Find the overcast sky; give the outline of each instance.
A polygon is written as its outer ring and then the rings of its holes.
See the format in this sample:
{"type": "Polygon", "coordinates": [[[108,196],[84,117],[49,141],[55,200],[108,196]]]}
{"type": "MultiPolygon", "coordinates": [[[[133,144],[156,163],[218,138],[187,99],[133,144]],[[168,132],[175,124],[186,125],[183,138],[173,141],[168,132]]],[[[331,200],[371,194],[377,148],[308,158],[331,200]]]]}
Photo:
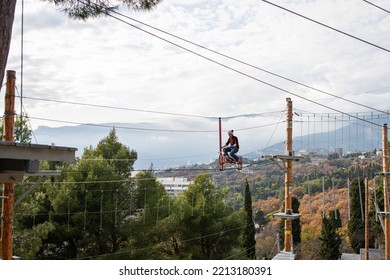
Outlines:
{"type": "MultiPolygon", "coordinates": [[[[150,113],[153,111],[211,117],[239,116],[249,114],[260,114],[255,117],[224,119],[223,128],[239,130],[243,139],[258,139],[258,146],[265,146],[274,137],[285,137],[285,124],[267,126],[260,129],[245,129],[275,123],[285,119],[286,97],[292,97],[294,109],[311,113],[333,112],[329,108],[346,113],[367,112],[366,108],[314,91],[220,56],[124,18],[121,19],[226,66],[221,66],[110,17],[91,19],[85,22],[72,20],[52,5],[38,0],[25,0],[24,29],[24,61],[23,102],[34,129],[41,125],[56,127],[69,124],[59,122],[38,120],[41,118],[79,123],[136,122],[152,122],[157,126],[171,129],[218,130],[217,121],[202,118],[150,113]],[[116,110],[28,99],[35,98],[129,108],[148,112],[116,110]],[[305,99],[311,100],[326,106],[321,107],[305,99]]],[[[212,1],[192,0],[165,0],[151,12],[144,13],[120,9],[121,13],[205,47],[271,72],[333,94],[382,110],[389,110],[390,86],[390,52],[367,44],[314,23],[259,0],[216,0],[212,1]]],[[[386,49],[390,50],[390,14],[361,0],[298,0],[292,1],[278,0],[272,2],[298,13],[386,49]]],[[[17,70],[18,87],[20,88],[21,32],[21,1],[18,1],[11,48],[7,69],[17,70]]],[[[372,2],[390,11],[390,1],[373,0],[372,2]]],[[[152,137],[160,139],[157,132],[152,137]]],[[[5,103],[1,97],[0,107],[5,103]]]]}

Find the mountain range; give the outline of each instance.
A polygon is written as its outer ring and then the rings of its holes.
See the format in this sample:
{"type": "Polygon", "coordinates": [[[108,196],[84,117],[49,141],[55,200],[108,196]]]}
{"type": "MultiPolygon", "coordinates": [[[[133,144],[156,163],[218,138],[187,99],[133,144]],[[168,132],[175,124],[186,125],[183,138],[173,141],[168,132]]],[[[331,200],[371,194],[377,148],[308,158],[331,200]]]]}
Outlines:
{"type": "MultiPolygon", "coordinates": [[[[191,133],[173,132],[163,127],[151,131],[147,128],[159,126],[151,123],[106,123],[104,124],[91,124],[57,127],[39,126],[34,132],[34,136],[40,144],[53,144],[57,146],[77,147],[77,156],[81,156],[86,147],[96,147],[99,141],[108,135],[109,131],[114,128],[120,142],[137,152],[139,157],[133,168],[140,169],[149,168],[152,164],[154,168],[169,168],[197,164],[210,163],[218,158],[218,133],[210,134],[206,137],[200,137],[191,133]]],[[[342,148],[343,153],[362,151],[380,150],[382,146],[382,138],[380,125],[375,126],[356,122],[351,122],[343,127],[325,132],[321,132],[293,137],[293,149],[295,153],[306,152],[314,152],[322,154],[334,153],[335,148],[342,148]]],[[[265,148],[248,153],[243,153],[242,156],[253,160],[265,155],[285,154],[285,143],[283,141],[265,148]]]]}

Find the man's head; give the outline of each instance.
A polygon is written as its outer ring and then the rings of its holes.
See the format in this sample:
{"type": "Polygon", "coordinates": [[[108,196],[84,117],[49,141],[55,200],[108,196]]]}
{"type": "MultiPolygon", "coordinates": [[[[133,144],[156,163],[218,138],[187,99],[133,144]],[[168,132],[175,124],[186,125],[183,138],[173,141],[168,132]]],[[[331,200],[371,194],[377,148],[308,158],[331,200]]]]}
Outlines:
{"type": "Polygon", "coordinates": [[[233,134],[233,130],[229,130],[228,133],[229,136],[232,136],[233,134]]]}

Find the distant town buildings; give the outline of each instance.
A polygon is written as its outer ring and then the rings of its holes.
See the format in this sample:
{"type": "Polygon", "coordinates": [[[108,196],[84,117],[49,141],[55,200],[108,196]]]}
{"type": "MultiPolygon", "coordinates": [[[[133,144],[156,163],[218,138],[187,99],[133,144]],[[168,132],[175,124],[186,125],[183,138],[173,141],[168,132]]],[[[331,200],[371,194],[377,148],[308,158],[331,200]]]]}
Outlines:
{"type": "Polygon", "coordinates": [[[334,149],[333,153],[338,155],[340,158],[343,157],[343,148],[334,148],[334,149]]]}
{"type": "Polygon", "coordinates": [[[161,183],[164,187],[169,195],[177,195],[181,194],[184,190],[188,188],[189,184],[191,183],[187,178],[181,177],[166,177],[162,178],[157,178],[157,181],[161,183]]]}

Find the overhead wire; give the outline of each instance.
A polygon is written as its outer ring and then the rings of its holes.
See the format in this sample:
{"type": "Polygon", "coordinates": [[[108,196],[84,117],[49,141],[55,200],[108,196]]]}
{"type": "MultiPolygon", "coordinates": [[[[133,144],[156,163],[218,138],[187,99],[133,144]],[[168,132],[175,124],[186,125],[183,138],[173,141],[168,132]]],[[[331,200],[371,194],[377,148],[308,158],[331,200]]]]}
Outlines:
{"type": "MultiPolygon", "coordinates": [[[[348,115],[348,113],[345,113],[339,110],[299,95],[275,85],[257,78],[244,72],[217,61],[214,59],[205,56],[178,44],[142,28],[126,21],[111,14],[111,8],[110,11],[106,11],[105,14],[108,16],[134,28],[152,36],[168,43],[186,51],[218,65],[222,67],[254,80],[268,86],[278,90],[292,95],[317,105],[328,109],[334,111],[348,115]]],[[[102,8],[106,8],[105,6],[92,3],[87,3],[83,1],[79,1],[82,3],[89,6],[93,5],[98,6],[102,8]]],[[[349,116],[355,118],[357,117],[351,115],[349,116]]]]}
{"type": "Polygon", "coordinates": [[[388,13],[390,13],[390,11],[379,6],[369,1],[363,0],[363,2],[365,2],[379,9],[388,13]]]}
{"type": "MultiPolygon", "coordinates": [[[[205,56],[171,41],[153,33],[149,31],[145,30],[140,27],[130,23],[113,15],[106,11],[106,15],[132,27],[148,34],[159,39],[175,46],[202,58],[209,61],[221,66],[222,67],[254,80],[268,86],[278,90],[292,95],[317,105],[328,109],[334,111],[348,115],[353,118],[356,118],[356,116],[350,115],[342,111],[320,103],[292,92],[292,91],[287,90],[255,77],[244,72],[217,61],[214,59],[205,56]]],[[[361,119],[361,120],[375,125],[377,124],[361,119]]]]}
{"type": "MultiPolygon", "coordinates": [[[[33,97],[22,97],[25,99],[35,100],[39,101],[52,102],[56,103],[65,104],[84,106],[100,108],[111,109],[116,110],[131,111],[144,113],[157,114],[162,114],[175,116],[195,118],[201,118],[211,120],[216,120],[220,117],[202,115],[188,114],[162,111],[131,108],[127,107],[113,106],[97,104],[71,101],[63,100],[57,100],[45,98],[33,97]]],[[[269,112],[252,113],[238,114],[240,115],[224,116],[220,118],[226,120],[231,119],[243,117],[249,117],[262,116],[279,112],[280,111],[271,111],[269,112]]]]}
{"type": "Polygon", "coordinates": [[[21,118],[21,122],[23,121],[22,117],[23,113],[24,112],[27,118],[27,121],[29,125],[31,133],[35,141],[35,143],[38,143],[34,130],[33,131],[32,126],[29,118],[27,117],[28,115],[22,100],[23,99],[22,92],[22,88],[19,94],[18,86],[17,88],[15,85],[16,92],[18,93],[17,96],[18,97],[21,99],[21,112],[20,114],[21,118]]]}
{"type": "MultiPolygon", "coordinates": [[[[149,128],[133,127],[127,126],[123,126],[115,124],[104,124],[84,123],[72,121],[60,120],[30,116],[29,117],[30,119],[37,120],[53,122],[71,124],[77,125],[81,125],[97,127],[113,128],[118,129],[128,130],[151,131],[167,132],[190,133],[214,133],[219,132],[216,130],[199,130],[177,129],[171,129],[149,128]]],[[[266,124],[257,126],[247,127],[235,129],[236,131],[240,131],[256,129],[274,125],[278,123],[268,123],[270,124],[266,124]]]]}
{"type": "MultiPolygon", "coordinates": [[[[210,61],[230,70],[252,79],[264,84],[273,88],[292,95],[328,109],[334,111],[347,115],[353,118],[356,118],[356,116],[346,113],[326,105],[320,103],[305,97],[299,95],[292,92],[259,79],[236,69],[200,54],[193,51],[168,40],[162,37],[145,30],[135,25],[114,16],[108,12],[106,12],[106,15],[139,30],[173,45],[177,47],[185,50],[200,57],[210,61]]],[[[186,114],[180,114],[165,112],[160,112],[154,111],[156,113],[170,114],[177,115],[183,115],[195,117],[200,117],[205,118],[205,116],[192,115],[186,114]]],[[[83,103],[63,101],[63,103],[76,104],[80,105],[83,103]]],[[[153,111],[143,110],[133,109],[127,108],[130,110],[136,110],[146,112],[151,112],[153,111]]],[[[98,5],[94,3],[88,3],[80,1],[86,5],[98,5]]],[[[112,106],[94,105],[97,106],[109,108],[112,106]]],[[[66,123],[80,124],[75,122],[71,122],[63,121],[66,123]]],[[[170,130],[161,130],[155,129],[158,131],[172,131],[170,130]]],[[[378,111],[377,109],[370,107],[368,108],[378,111]]],[[[187,130],[184,130],[180,132],[191,132],[187,130]]],[[[46,120],[43,118],[37,118],[35,119],[46,120]]],[[[350,100],[341,98],[344,100],[351,102],[350,100]]],[[[331,96],[338,98],[335,94],[331,96]]],[[[357,105],[363,105],[356,102],[357,105]]],[[[361,119],[363,121],[370,122],[365,120],[361,119]]],[[[28,97],[32,100],[34,98],[28,97]]],[[[216,118],[214,117],[207,117],[210,118],[216,118]]],[[[62,122],[61,120],[57,122],[62,122]]],[[[45,101],[49,101],[48,99],[45,101]]],[[[385,113],[384,111],[381,112],[385,113]]]]}
{"type": "MultiPolygon", "coordinates": [[[[206,118],[203,116],[190,115],[182,114],[168,113],[164,112],[158,112],[164,114],[178,115],[182,115],[194,117],[197,117],[206,118]]],[[[145,110],[144,110],[140,110],[138,111],[149,112],[145,110]]],[[[198,132],[205,132],[203,131],[195,131],[198,132]]],[[[162,130],[164,131],[171,131],[169,130],[162,130]]],[[[246,128],[249,129],[253,129],[251,128],[246,128]]],[[[182,131],[185,132],[189,132],[187,131],[182,131]]],[[[157,130],[160,131],[161,131],[161,130],[157,130]]],[[[177,132],[179,131],[174,131],[177,132]]],[[[95,257],[97,256],[92,256],[95,257]]],[[[369,108],[368,106],[367,108],[369,108]]],[[[339,112],[338,110],[337,112],[339,112]]],[[[346,115],[348,115],[347,113],[346,115]]],[[[191,132],[193,132],[192,130],[191,132]]]]}
{"type": "MultiPolygon", "coordinates": [[[[293,93],[272,85],[268,83],[264,82],[244,73],[243,74],[245,75],[275,88],[296,96],[304,99],[308,101],[343,114],[348,115],[351,117],[356,118],[356,116],[337,110],[321,104],[312,100],[307,99],[293,93]]],[[[214,118],[216,117],[211,117],[195,115],[185,114],[180,114],[165,112],[142,110],[127,108],[122,108],[120,109],[135,110],[142,112],[146,112],[150,113],[150,112],[175,115],[195,117],[206,118],[214,118]]],[[[154,129],[148,129],[146,130],[161,131],[187,132],[216,132],[214,131],[200,131],[180,130],[176,130],[154,129]]],[[[87,105],[103,107],[112,109],[114,107],[112,106],[94,105],[83,103],[64,101],[57,101],[60,102],[67,103],[75,105],[75,104],[80,105],[87,105]]],[[[34,118],[49,121],[54,121],[63,122],[82,125],[82,123],[63,121],[54,120],[39,118],[34,118]]],[[[119,20],[136,28],[137,27],[122,20],[115,17],[112,18],[119,20]]],[[[245,128],[240,130],[257,128],[265,126],[259,126],[257,127],[245,128]]],[[[239,116],[225,117],[230,118],[236,117],[245,116],[247,115],[237,115],[239,116]]],[[[165,41],[170,42],[164,39],[157,35],[157,37],[165,41]]],[[[128,129],[134,129],[143,130],[145,129],[133,128],[127,128],[128,129]]],[[[234,68],[228,67],[230,69],[237,72],[234,68]]],[[[151,33],[146,31],[148,34],[155,36],[155,35],[151,33]]],[[[58,102],[56,101],[46,99],[46,101],[49,101],[58,102]]],[[[247,63],[245,63],[249,66],[256,67],[247,63]]],[[[231,57],[226,56],[234,60],[239,61],[231,57]]],[[[370,107],[370,109],[377,110],[377,109],[370,107]]],[[[369,122],[369,121],[362,119],[362,121],[369,122]]],[[[219,54],[224,56],[224,55],[217,52],[214,52],[219,54]]],[[[362,105],[363,104],[354,103],[358,105],[362,105]]],[[[290,79],[280,76],[281,78],[290,79]]],[[[339,96],[332,95],[337,98],[339,96]]],[[[108,14],[109,17],[113,15],[108,14]]],[[[218,63],[222,66],[224,64],[218,63]]],[[[195,44],[198,46],[203,47],[197,44],[195,44]]],[[[186,47],[185,50],[189,50],[186,47]]],[[[269,71],[271,74],[275,74],[269,71]]],[[[252,116],[250,113],[248,116],[252,116]]],[[[370,124],[376,124],[375,122],[370,124]]],[[[143,31],[143,29],[138,28],[143,31]]],[[[33,97],[29,99],[34,99],[33,97]]],[[[124,128],[123,126],[119,128],[124,128]]],[[[207,48],[206,49],[213,51],[207,48]]],[[[258,69],[265,70],[260,68],[258,69]]],[[[296,81],[290,80],[294,82],[296,81]]],[[[305,86],[307,85],[301,84],[305,86]]],[[[181,46],[176,45],[179,47],[181,46]]],[[[195,54],[197,53],[192,52],[195,54]]],[[[238,72],[241,73],[241,71],[238,72]]],[[[171,35],[174,36],[176,35],[171,35]]],[[[210,60],[213,61],[215,60],[210,60]]],[[[38,99],[40,98],[35,98],[38,99]]],[[[118,108],[120,107],[115,107],[118,108]]],[[[92,124],[87,124],[90,125],[92,124]]],[[[109,126],[104,126],[107,127],[109,126]]]]}
{"type": "Polygon", "coordinates": [[[116,14],[133,21],[165,34],[166,34],[172,37],[206,50],[213,53],[231,60],[242,64],[271,75],[279,78],[296,84],[307,88],[316,91],[353,104],[367,108],[371,110],[378,111],[383,113],[387,113],[386,112],[349,99],[331,93],[314,87],[306,84],[284,76],[254,65],[244,61],[222,53],[209,48],[189,40],[158,28],[146,23],[126,15],[113,10],[109,12],[116,14]]]}
{"type": "Polygon", "coordinates": [[[191,130],[169,129],[147,128],[140,128],[134,127],[124,126],[113,124],[110,125],[106,124],[83,123],[79,122],[62,120],[58,120],[46,118],[37,117],[29,116],[29,118],[37,120],[53,122],[70,124],[77,125],[81,125],[97,127],[113,128],[127,130],[151,131],[166,132],[191,133],[189,132],[204,133],[212,133],[217,132],[214,130],[191,130]]]}
{"type": "Polygon", "coordinates": [[[387,52],[390,52],[390,49],[385,48],[373,43],[355,36],[343,31],[320,22],[298,13],[286,8],[266,0],[260,0],[268,4],[298,16],[310,21],[327,28],[347,36],[362,42],[369,45],[387,52]]]}
{"type": "Polygon", "coordinates": [[[214,119],[218,119],[218,117],[205,116],[199,115],[187,114],[179,113],[167,112],[152,110],[148,110],[132,108],[123,107],[115,106],[102,105],[98,104],[86,103],[70,101],[62,100],[56,100],[44,98],[34,97],[24,97],[24,99],[36,100],[41,101],[52,102],[64,104],[76,105],[92,107],[110,109],[129,111],[132,111],[145,113],[160,114],[176,116],[189,117],[195,118],[214,119]]]}
{"type": "MultiPolygon", "coordinates": [[[[76,260],[96,258],[123,254],[132,252],[133,251],[149,250],[154,247],[151,246],[150,247],[138,248],[134,249],[132,248],[127,250],[117,251],[118,252],[104,254],[91,256],[83,257],[76,258],[76,260]]],[[[211,237],[216,235],[220,235],[222,233],[237,230],[238,230],[243,228],[247,226],[242,226],[223,231],[219,231],[215,233],[212,233],[210,234],[197,237],[191,238],[184,240],[180,241],[184,243],[193,241],[200,240],[204,238],[211,237]]]]}

